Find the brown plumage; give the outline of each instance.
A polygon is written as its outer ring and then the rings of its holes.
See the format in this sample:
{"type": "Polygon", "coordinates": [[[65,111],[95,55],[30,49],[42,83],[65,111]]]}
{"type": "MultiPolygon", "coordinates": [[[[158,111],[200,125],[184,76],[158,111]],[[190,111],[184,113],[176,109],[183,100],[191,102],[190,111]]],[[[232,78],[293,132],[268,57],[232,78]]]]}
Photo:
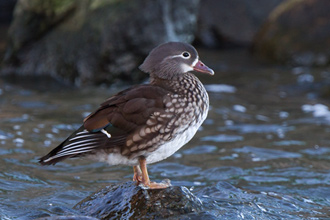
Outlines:
{"type": "Polygon", "coordinates": [[[207,115],[208,107],[208,96],[201,82],[190,71],[197,71],[213,75],[213,71],[206,66],[199,60],[197,52],[191,45],[177,42],[172,42],[163,44],[152,50],[139,69],[150,74],[150,84],[135,86],[118,93],[107,100],[93,113],[86,117],[82,126],[57,147],[48,154],[40,159],[40,163],[44,165],[54,164],[66,158],[82,156],[87,156],[113,165],[118,164],[132,165],[134,169],[134,180],[152,188],[162,188],[168,186],[149,182],[146,164],[159,161],[171,155],[191,139],[207,115]]]}

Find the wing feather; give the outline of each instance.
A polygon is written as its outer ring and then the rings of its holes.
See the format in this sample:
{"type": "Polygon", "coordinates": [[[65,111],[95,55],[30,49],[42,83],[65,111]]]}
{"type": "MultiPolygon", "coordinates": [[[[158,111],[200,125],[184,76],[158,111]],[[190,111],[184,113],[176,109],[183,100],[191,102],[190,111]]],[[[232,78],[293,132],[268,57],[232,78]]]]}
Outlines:
{"type": "MultiPolygon", "coordinates": [[[[168,93],[168,91],[160,87],[148,85],[141,85],[123,91],[106,100],[96,111],[84,119],[84,124],[57,147],[40,159],[40,163],[45,164],[54,164],[66,158],[81,156],[94,153],[101,149],[105,149],[111,152],[111,149],[116,147],[121,149],[122,153],[132,146],[127,146],[127,138],[133,138],[135,134],[139,134],[144,129],[147,122],[155,112],[163,112],[165,108],[163,100],[168,93]]],[[[148,134],[147,137],[150,138],[156,135],[156,131],[148,134]]]]}

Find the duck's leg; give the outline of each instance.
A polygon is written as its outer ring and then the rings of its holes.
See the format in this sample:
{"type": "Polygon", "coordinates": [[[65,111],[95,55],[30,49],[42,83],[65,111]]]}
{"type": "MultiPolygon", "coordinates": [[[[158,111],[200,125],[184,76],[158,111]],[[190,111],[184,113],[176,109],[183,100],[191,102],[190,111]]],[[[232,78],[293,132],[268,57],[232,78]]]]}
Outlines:
{"type": "Polygon", "coordinates": [[[144,186],[154,189],[159,189],[166,188],[170,186],[170,185],[168,182],[167,184],[163,183],[150,182],[149,176],[148,175],[146,159],[144,157],[140,157],[139,161],[140,167],[142,174],[142,181],[141,181],[144,186]]]}
{"type": "Polygon", "coordinates": [[[142,181],[142,173],[140,168],[139,165],[135,165],[137,166],[133,166],[134,173],[133,177],[133,181],[136,181],[138,186],[142,181]]]}

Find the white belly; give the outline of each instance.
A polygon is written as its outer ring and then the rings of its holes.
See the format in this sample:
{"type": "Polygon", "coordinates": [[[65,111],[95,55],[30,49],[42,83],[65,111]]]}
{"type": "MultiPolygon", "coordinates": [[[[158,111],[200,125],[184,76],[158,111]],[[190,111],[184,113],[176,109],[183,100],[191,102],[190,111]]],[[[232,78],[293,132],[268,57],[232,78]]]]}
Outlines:
{"type": "Polygon", "coordinates": [[[176,137],[171,141],[166,143],[150,154],[150,155],[146,157],[148,165],[149,164],[154,163],[163,160],[172,155],[177,151],[184,145],[191,140],[197,131],[200,126],[201,125],[197,124],[193,126],[192,126],[186,130],[186,132],[176,137]]]}

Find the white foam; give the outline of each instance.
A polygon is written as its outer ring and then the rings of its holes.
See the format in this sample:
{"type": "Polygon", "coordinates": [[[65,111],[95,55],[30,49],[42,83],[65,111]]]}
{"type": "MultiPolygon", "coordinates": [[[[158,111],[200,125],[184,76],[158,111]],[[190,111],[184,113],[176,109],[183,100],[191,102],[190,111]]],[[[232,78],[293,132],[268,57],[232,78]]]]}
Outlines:
{"type": "Polygon", "coordinates": [[[309,105],[311,104],[306,104],[302,106],[302,110],[305,112],[310,113],[312,113],[314,117],[324,117],[330,120],[330,113],[329,108],[325,105],[321,104],[309,105]]]}
{"type": "Polygon", "coordinates": [[[245,107],[241,105],[234,105],[233,108],[235,111],[244,113],[245,111],[246,113],[246,107],[245,107]]]}

